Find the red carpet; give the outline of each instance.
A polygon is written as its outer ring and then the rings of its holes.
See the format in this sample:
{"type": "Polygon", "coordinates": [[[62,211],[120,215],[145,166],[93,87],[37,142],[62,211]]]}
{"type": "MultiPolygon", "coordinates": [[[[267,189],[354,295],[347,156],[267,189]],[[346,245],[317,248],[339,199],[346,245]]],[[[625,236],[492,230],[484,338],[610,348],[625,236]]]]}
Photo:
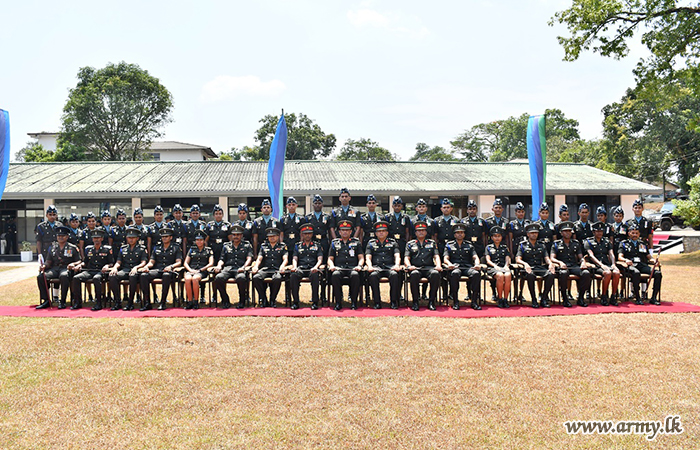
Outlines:
{"type": "Polygon", "coordinates": [[[198,310],[190,310],[168,308],[165,312],[156,310],[141,312],[137,310],[127,312],[103,310],[95,312],[90,311],[89,307],[74,311],[68,309],[60,310],[55,307],[38,311],[32,306],[0,306],[0,316],[30,317],[111,318],[168,317],[227,317],[250,316],[289,317],[376,317],[399,316],[465,318],[494,317],[520,317],[612,313],[677,313],[700,312],[700,305],[663,302],[661,306],[648,305],[638,306],[628,301],[617,307],[594,304],[586,308],[581,307],[565,308],[561,306],[554,306],[548,309],[541,308],[535,309],[529,306],[512,306],[508,309],[501,309],[495,306],[486,306],[480,312],[464,306],[458,311],[440,305],[435,312],[423,307],[417,313],[405,307],[395,310],[385,307],[379,310],[368,308],[361,308],[354,311],[347,307],[339,312],[327,307],[314,311],[307,307],[296,310],[285,308],[248,308],[240,310],[233,308],[226,310],[206,307],[198,310]]]}

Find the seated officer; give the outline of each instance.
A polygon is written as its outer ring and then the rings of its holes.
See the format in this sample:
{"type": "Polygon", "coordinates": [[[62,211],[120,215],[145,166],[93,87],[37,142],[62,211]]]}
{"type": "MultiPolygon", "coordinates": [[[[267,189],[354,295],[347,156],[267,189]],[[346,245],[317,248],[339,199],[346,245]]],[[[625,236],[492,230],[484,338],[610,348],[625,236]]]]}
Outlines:
{"type": "Polygon", "coordinates": [[[464,223],[457,223],[453,225],[453,232],[454,240],[447,242],[443,255],[445,267],[449,272],[450,288],[453,301],[453,309],[456,310],[460,309],[458,296],[459,290],[459,281],[462,276],[468,277],[468,286],[470,294],[471,307],[476,310],[482,309],[478,303],[480,295],[480,286],[481,276],[478,268],[480,261],[475,249],[465,238],[467,227],[464,223]]]}
{"type": "Polygon", "coordinates": [[[355,230],[354,222],[344,219],[338,222],[337,226],[340,234],[340,238],[333,239],[329,251],[328,264],[331,275],[331,281],[333,288],[333,294],[335,298],[335,310],[342,310],[342,284],[349,284],[350,288],[351,309],[357,309],[357,300],[360,289],[360,271],[364,263],[364,256],[359,239],[350,236],[355,230]]]}
{"type": "Polygon", "coordinates": [[[117,258],[115,263],[109,274],[109,284],[116,304],[110,309],[115,310],[119,308],[121,303],[120,288],[120,281],[129,279],[128,304],[124,307],[124,311],[128,311],[133,310],[133,303],[139,281],[139,269],[144,268],[148,261],[145,246],[138,244],[141,237],[141,231],[134,227],[128,227],[125,234],[127,243],[120,248],[117,254],[117,258]]]}
{"type": "Polygon", "coordinates": [[[233,225],[230,227],[231,241],[225,243],[222,249],[217,265],[213,270],[217,274],[214,281],[216,288],[221,295],[222,303],[222,307],[225,309],[231,308],[230,299],[226,291],[227,280],[234,277],[238,288],[239,300],[237,308],[242,309],[248,296],[248,287],[246,273],[246,268],[251,265],[253,258],[253,250],[251,242],[243,239],[245,229],[240,225],[233,225]]]}
{"type": "Polygon", "coordinates": [[[195,231],[194,245],[190,247],[184,262],[185,273],[184,274],[184,280],[187,302],[185,309],[197,309],[198,307],[201,281],[207,279],[209,275],[209,269],[214,266],[214,258],[212,249],[204,244],[207,236],[206,232],[202,230],[195,231]]]}
{"type": "Polygon", "coordinates": [[[103,245],[103,240],[106,236],[105,230],[101,227],[97,227],[92,233],[93,245],[89,245],[84,249],[85,255],[82,262],[73,269],[77,271],[82,269],[82,272],[74,276],[72,281],[74,297],[77,299],[76,304],[82,304],[81,291],[81,283],[86,281],[91,280],[95,288],[95,304],[90,310],[95,311],[102,310],[102,281],[107,279],[109,272],[114,261],[114,255],[111,246],[107,245],[103,245]]]}
{"type": "Polygon", "coordinates": [[[511,273],[509,268],[511,261],[511,254],[507,245],[503,243],[503,238],[506,232],[505,229],[499,226],[495,226],[490,229],[490,234],[492,243],[487,246],[485,252],[485,260],[488,267],[487,272],[489,276],[496,280],[497,302],[499,308],[509,308],[508,300],[511,284],[511,273]]]}
{"type": "Polygon", "coordinates": [[[649,247],[640,239],[640,233],[638,225],[631,221],[628,225],[628,233],[629,239],[622,242],[618,252],[618,260],[627,266],[626,271],[627,275],[632,278],[635,301],[635,305],[642,305],[643,303],[640,293],[640,286],[641,274],[648,274],[653,280],[653,293],[649,304],[660,305],[659,295],[662,276],[658,262],[658,257],[656,260],[652,258],[649,247]],[[653,263],[653,267],[649,267],[649,263],[653,263]]]}
{"type": "Polygon", "coordinates": [[[253,265],[252,269],[253,277],[253,284],[258,293],[260,301],[261,307],[276,307],[276,300],[282,281],[282,276],[288,263],[288,251],[286,245],[280,242],[280,229],[276,227],[270,227],[266,229],[267,237],[267,241],[263,242],[259,250],[257,259],[253,265]],[[271,278],[270,291],[270,302],[269,304],[266,294],[265,278],[271,278]]]}
{"type": "Polygon", "coordinates": [[[553,263],[559,266],[559,286],[563,302],[563,306],[568,307],[572,306],[567,296],[567,287],[570,274],[580,277],[577,283],[578,296],[577,305],[584,307],[588,306],[584,299],[585,294],[588,290],[590,286],[590,274],[582,255],[582,247],[578,240],[572,239],[574,224],[568,221],[560,224],[561,239],[554,242],[552,246],[550,258],[553,263]]]}
{"type": "Polygon", "coordinates": [[[183,261],[181,246],[173,245],[172,240],[174,232],[171,228],[161,227],[159,230],[160,243],[155,246],[149,260],[148,264],[139,270],[142,272],[140,279],[143,300],[143,304],[139,311],[143,311],[152,309],[150,298],[150,288],[151,282],[155,279],[162,279],[162,293],[158,310],[166,310],[167,297],[172,283],[177,282],[178,274],[173,270],[181,266],[183,261]]]}
{"type": "Polygon", "coordinates": [[[618,294],[618,288],[620,277],[620,272],[614,263],[615,260],[612,241],[608,238],[604,237],[605,232],[609,225],[603,222],[597,222],[592,225],[594,237],[587,239],[584,243],[584,251],[586,251],[590,260],[596,267],[592,269],[593,273],[603,276],[603,293],[601,296],[601,305],[607,306],[609,302],[614,306],[617,306],[618,294]],[[613,295],[611,299],[607,296],[611,278],[613,283],[613,295]]]}
{"type": "Polygon", "coordinates": [[[50,279],[59,279],[61,287],[61,294],[58,305],[59,310],[65,308],[67,294],[70,284],[70,274],[73,269],[80,264],[80,255],[78,247],[68,242],[68,234],[71,231],[66,227],[57,225],[55,233],[57,241],[52,243],[47,249],[47,259],[40,267],[40,272],[37,278],[37,282],[40,294],[41,303],[35,308],[38,309],[50,308],[50,302],[48,286],[50,279]]]}
{"type": "Polygon", "coordinates": [[[539,307],[535,289],[535,280],[538,275],[544,278],[544,288],[540,302],[542,307],[549,308],[549,294],[553,285],[555,268],[556,267],[550,259],[544,243],[538,240],[542,227],[539,221],[526,225],[527,240],[521,243],[518,247],[516,259],[517,263],[523,265],[525,272],[525,276],[531,296],[533,309],[539,307]]]}
{"type": "Polygon", "coordinates": [[[390,305],[393,310],[398,308],[400,292],[400,279],[399,275],[401,255],[398,243],[393,239],[388,238],[389,230],[389,223],[380,219],[374,225],[374,232],[375,238],[370,239],[367,244],[366,251],[367,272],[369,272],[369,284],[372,290],[372,295],[374,303],[374,309],[381,309],[381,300],[379,283],[381,278],[385,277],[389,279],[390,291],[390,305]]]}
{"type": "Polygon", "coordinates": [[[411,290],[413,301],[412,310],[419,311],[420,292],[419,283],[421,278],[428,278],[430,286],[428,301],[430,310],[435,310],[435,303],[440,282],[441,263],[437,245],[432,239],[426,239],[429,226],[425,221],[417,221],[414,225],[414,231],[416,238],[407,243],[404,258],[406,269],[409,273],[411,290]]]}
{"type": "Polygon", "coordinates": [[[295,310],[299,308],[299,294],[301,279],[305,277],[309,278],[311,282],[312,294],[312,298],[311,309],[315,310],[318,308],[320,276],[320,267],[323,261],[323,251],[320,243],[313,241],[314,225],[307,223],[300,226],[301,241],[296,243],[294,247],[292,262],[290,269],[290,277],[291,293],[293,300],[291,308],[295,310]]]}

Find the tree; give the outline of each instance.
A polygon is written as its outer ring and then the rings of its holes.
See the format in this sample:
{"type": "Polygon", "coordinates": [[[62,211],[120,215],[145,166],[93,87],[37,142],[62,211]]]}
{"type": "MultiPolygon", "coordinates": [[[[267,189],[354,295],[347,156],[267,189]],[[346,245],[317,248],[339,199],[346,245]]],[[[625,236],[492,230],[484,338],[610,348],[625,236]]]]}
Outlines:
{"type": "Polygon", "coordinates": [[[700,175],[696,175],[688,184],[690,188],[688,200],[672,200],[676,207],[673,212],[673,214],[680,217],[684,220],[685,224],[693,227],[697,229],[700,225],[700,175]]]}
{"type": "Polygon", "coordinates": [[[62,128],[58,143],[59,147],[73,146],[64,152],[66,157],[87,158],[94,160],[136,160],[149,159],[150,155],[145,152],[152,140],[162,135],[160,130],[171,121],[170,116],[173,104],[170,92],[154,77],[137,65],[121,62],[117,64],[108,64],[105,68],[97,70],[91,67],[82,67],[78,73],[78,82],[75,88],[70,90],[68,99],[63,109],[62,128]]]}
{"type": "Polygon", "coordinates": [[[365,138],[361,138],[358,140],[347,139],[337,158],[339,160],[364,160],[387,161],[395,161],[397,157],[388,150],[380,146],[375,142],[365,138]]]}
{"type": "Polygon", "coordinates": [[[222,152],[219,156],[219,160],[226,161],[245,161],[256,160],[258,153],[258,149],[254,147],[245,146],[240,149],[234,147],[228,152],[222,152]]]}
{"type": "Polygon", "coordinates": [[[430,147],[424,143],[418,143],[416,146],[416,153],[408,160],[413,161],[456,161],[459,159],[453,154],[454,153],[439,146],[430,147]]]}
{"type": "MultiPolygon", "coordinates": [[[[327,134],[311,119],[302,113],[298,114],[293,113],[284,115],[288,131],[288,139],[285,158],[289,160],[312,160],[329,156],[336,146],[336,137],[332,134],[327,134]]],[[[279,117],[272,115],[267,115],[258,122],[264,124],[256,131],[255,140],[259,144],[254,147],[252,152],[245,151],[241,154],[241,158],[245,159],[265,161],[269,159],[269,149],[275,134],[279,117]]]]}
{"type": "Polygon", "coordinates": [[[15,157],[18,162],[54,162],[54,152],[47,150],[40,144],[35,141],[29,141],[24,147],[18,151],[15,157]]]}
{"type": "Polygon", "coordinates": [[[629,41],[638,33],[642,33],[641,41],[651,53],[651,57],[639,61],[634,72],[639,86],[646,96],[662,98],[673,92],[674,82],[681,80],[691,85],[695,92],[699,92],[700,82],[700,72],[698,64],[700,60],[700,5],[699,1],[653,0],[574,0],[570,8],[556,13],[548,24],[564,24],[571,35],[557,38],[565,51],[565,60],[573,61],[579,58],[582,52],[590,50],[603,56],[619,59],[629,55],[629,41]]]}
{"type": "MultiPolygon", "coordinates": [[[[462,155],[464,160],[481,162],[486,161],[505,161],[520,158],[527,158],[527,125],[530,114],[525,113],[518,117],[513,117],[488,123],[479,124],[459,135],[451,143],[454,151],[462,155]]],[[[565,147],[579,140],[578,121],[567,118],[560,109],[547,109],[545,113],[546,119],[545,131],[547,139],[547,147],[548,155],[561,153],[565,147]]]]}

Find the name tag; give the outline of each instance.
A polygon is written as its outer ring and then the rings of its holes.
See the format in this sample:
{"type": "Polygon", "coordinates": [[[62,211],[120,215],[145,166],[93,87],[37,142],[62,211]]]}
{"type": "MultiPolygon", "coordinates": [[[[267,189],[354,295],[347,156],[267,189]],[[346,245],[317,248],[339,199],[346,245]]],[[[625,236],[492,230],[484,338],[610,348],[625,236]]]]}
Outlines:
{"type": "Polygon", "coordinates": [[[176,238],[175,242],[178,244],[181,244],[182,243],[182,239],[180,238],[176,238]]]}
{"type": "Polygon", "coordinates": [[[214,241],[218,244],[222,243],[223,239],[222,238],[218,238],[214,241]]]}
{"type": "Polygon", "coordinates": [[[633,260],[634,263],[639,263],[641,262],[641,258],[639,257],[634,257],[633,260]]]}
{"type": "Polygon", "coordinates": [[[473,242],[477,242],[478,238],[475,236],[471,238],[472,243],[473,242]]]}
{"type": "Polygon", "coordinates": [[[322,237],[322,235],[318,234],[314,236],[316,236],[316,239],[320,240],[322,237]]]}
{"type": "Polygon", "coordinates": [[[353,257],[355,256],[355,252],[354,249],[350,249],[349,252],[349,256],[353,257]]]}

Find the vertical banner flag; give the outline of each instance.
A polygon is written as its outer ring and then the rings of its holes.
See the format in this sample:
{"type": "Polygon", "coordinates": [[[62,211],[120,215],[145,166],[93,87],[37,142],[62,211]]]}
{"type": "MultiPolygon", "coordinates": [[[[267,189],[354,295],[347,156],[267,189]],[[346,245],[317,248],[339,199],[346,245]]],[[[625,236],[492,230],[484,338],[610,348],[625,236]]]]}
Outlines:
{"type": "Polygon", "coordinates": [[[287,128],[283,111],[279,120],[275,135],[270,147],[268,169],[268,185],[273,211],[272,216],[278,219],[281,218],[284,210],[283,200],[284,169],[287,140],[287,128]]]}
{"type": "Polygon", "coordinates": [[[10,153],[10,133],[9,114],[7,111],[0,109],[0,201],[5,189],[9,169],[10,153]]]}
{"type": "Polygon", "coordinates": [[[532,220],[539,220],[539,206],[545,201],[546,171],[546,151],[545,128],[545,115],[529,116],[527,131],[527,147],[531,181],[532,197],[532,220]]]}

